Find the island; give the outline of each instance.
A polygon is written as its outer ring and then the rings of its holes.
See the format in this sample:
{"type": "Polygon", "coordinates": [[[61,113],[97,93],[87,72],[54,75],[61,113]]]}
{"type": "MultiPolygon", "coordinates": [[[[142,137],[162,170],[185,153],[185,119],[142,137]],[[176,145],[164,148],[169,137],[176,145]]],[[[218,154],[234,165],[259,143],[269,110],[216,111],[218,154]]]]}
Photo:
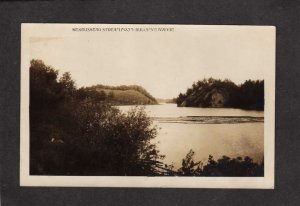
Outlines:
{"type": "Polygon", "coordinates": [[[227,79],[223,80],[210,78],[208,79],[203,78],[205,79],[193,83],[192,87],[188,88],[184,94],[180,93],[176,99],[176,103],[178,107],[195,107],[230,108],[237,108],[251,110],[264,110],[264,80],[246,80],[243,84],[237,85],[233,82],[227,79]]]}

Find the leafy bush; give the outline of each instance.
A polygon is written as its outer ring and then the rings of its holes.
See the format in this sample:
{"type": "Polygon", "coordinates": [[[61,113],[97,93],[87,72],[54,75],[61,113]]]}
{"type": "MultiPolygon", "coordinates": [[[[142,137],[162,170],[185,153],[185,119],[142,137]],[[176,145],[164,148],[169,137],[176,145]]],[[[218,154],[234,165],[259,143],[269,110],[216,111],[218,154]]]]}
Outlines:
{"type": "Polygon", "coordinates": [[[254,161],[250,157],[246,156],[244,159],[240,157],[235,158],[231,158],[226,156],[224,156],[216,161],[214,160],[213,156],[209,156],[207,164],[205,164],[200,161],[196,162],[193,159],[194,153],[191,149],[186,156],[182,161],[182,167],[178,171],[177,175],[182,176],[226,176],[226,177],[230,176],[234,177],[243,176],[264,176],[264,164],[263,162],[260,164],[252,162],[254,161]]]}
{"type": "Polygon", "coordinates": [[[201,169],[202,165],[202,163],[201,161],[195,162],[193,158],[193,157],[195,153],[193,150],[190,150],[186,156],[182,161],[182,167],[178,169],[178,175],[183,176],[200,176],[202,171],[201,169]]]}

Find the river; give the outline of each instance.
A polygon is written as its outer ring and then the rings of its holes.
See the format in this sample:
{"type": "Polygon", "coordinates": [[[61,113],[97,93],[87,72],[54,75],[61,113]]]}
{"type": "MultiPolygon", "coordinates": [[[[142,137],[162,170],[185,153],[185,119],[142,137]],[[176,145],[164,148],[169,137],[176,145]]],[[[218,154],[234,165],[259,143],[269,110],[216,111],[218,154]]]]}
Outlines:
{"type": "MultiPolygon", "coordinates": [[[[263,159],[264,147],[264,112],[256,111],[250,111],[238,109],[224,108],[204,108],[178,107],[174,104],[160,104],[158,105],[148,105],[144,106],[147,113],[153,119],[153,123],[159,128],[157,137],[154,140],[157,144],[161,154],[166,155],[164,162],[168,164],[174,163],[175,168],[180,167],[182,160],[191,148],[195,153],[194,160],[206,162],[210,154],[216,159],[225,155],[231,157],[243,157],[248,156],[259,162],[263,159]]],[[[119,106],[120,110],[124,112],[135,106],[119,106]]]]}

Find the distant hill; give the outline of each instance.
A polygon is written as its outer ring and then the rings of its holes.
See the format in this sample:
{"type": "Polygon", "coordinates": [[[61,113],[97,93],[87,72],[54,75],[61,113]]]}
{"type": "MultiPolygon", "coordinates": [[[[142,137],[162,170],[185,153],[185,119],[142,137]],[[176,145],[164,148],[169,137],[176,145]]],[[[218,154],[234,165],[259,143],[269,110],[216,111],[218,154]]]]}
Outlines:
{"type": "Polygon", "coordinates": [[[158,104],[158,103],[154,97],[142,87],[137,85],[132,85],[126,86],[128,85],[117,86],[97,85],[89,87],[86,87],[85,90],[92,91],[96,91],[103,96],[104,101],[108,103],[110,103],[114,105],[139,105],[154,104],[158,104]]]}
{"type": "Polygon", "coordinates": [[[176,98],[172,99],[167,99],[157,98],[155,99],[159,102],[157,103],[176,103],[176,98]]]}
{"type": "Polygon", "coordinates": [[[204,79],[193,84],[191,88],[188,88],[185,94],[180,93],[176,100],[177,106],[182,107],[211,107],[218,108],[225,107],[247,109],[260,110],[264,110],[264,81],[256,80],[257,81],[249,80],[245,81],[242,85],[237,85],[229,80],[221,80],[210,78],[208,79],[204,79]]]}

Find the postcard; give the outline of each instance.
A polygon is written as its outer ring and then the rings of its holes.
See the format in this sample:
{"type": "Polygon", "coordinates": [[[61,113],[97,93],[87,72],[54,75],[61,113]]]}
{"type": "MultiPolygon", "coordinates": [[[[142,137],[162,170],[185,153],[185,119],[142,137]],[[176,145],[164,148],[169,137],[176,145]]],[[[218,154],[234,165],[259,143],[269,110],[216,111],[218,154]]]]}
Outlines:
{"type": "Polygon", "coordinates": [[[143,187],[166,188],[253,188],[274,189],[275,123],[275,47],[276,29],[272,26],[214,25],[115,24],[42,24],[26,23],[21,25],[21,97],[20,148],[20,186],[88,187],[143,187]]]}

